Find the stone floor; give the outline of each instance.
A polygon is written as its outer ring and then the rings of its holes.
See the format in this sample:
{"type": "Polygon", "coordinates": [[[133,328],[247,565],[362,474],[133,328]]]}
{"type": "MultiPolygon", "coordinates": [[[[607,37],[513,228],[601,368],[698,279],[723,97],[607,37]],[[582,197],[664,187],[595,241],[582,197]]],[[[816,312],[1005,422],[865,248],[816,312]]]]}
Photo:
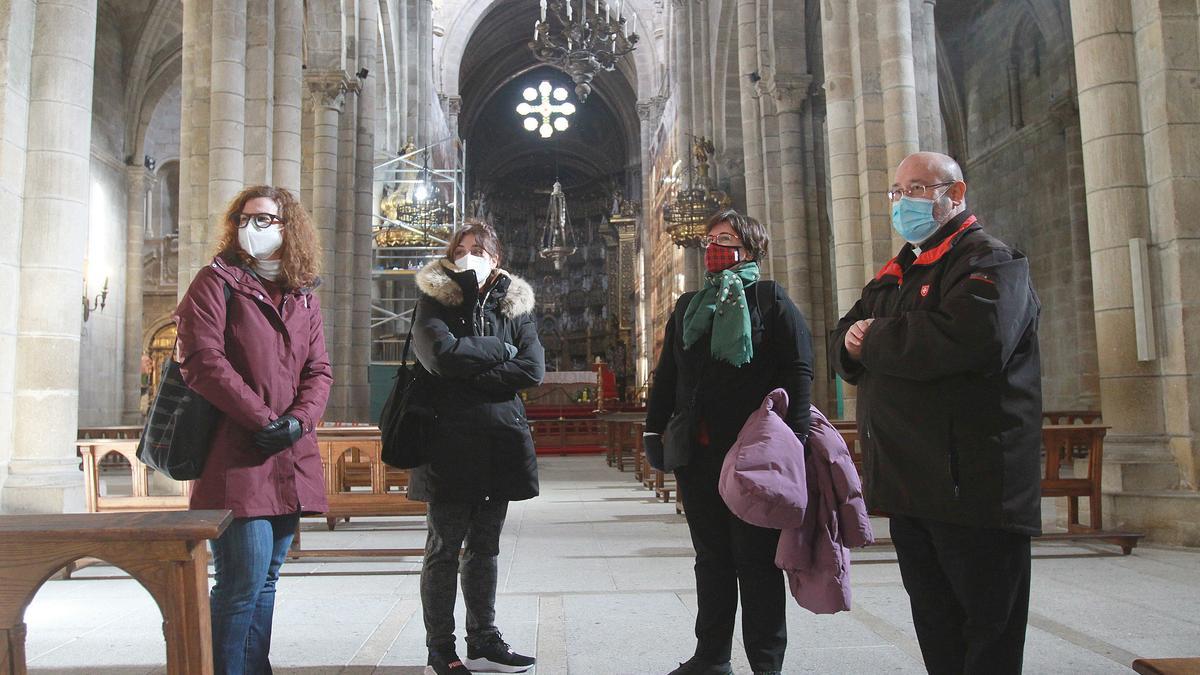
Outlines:
{"type": "MultiPolygon", "coordinates": [[[[657,502],[628,475],[607,467],[598,456],[542,459],[542,497],[512,506],[503,540],[497,621],[511,645],[538,656],[540,675],[662,674],[691,654],[695,599],[687,527],[671,506],[657,502]]],[[[1026,673],[1125,673],[1134,657],[1200,656],[1200,551],[1141,546],[1126,558],[1110,545],[1036,543],[1026,673]]],[[[415,675],[422,672],[424,654],[416,559],[367,562],[288,562],[279,589],[272,654],[276,673],[302,675],[333,673],[415,675]]],[[[70,579],[46,583],[27,612],[30,673],[165,673],[161,618],[149,595],[117,569],[96,565],[70,579]]],[[[784,672],[854,673],[923,673],[893,550],[877,546],[854,554],[854,611],[819,617],[789,605],[790,646],[784,672]]],[[[412,519],[359,519],[330,533],[319,520],[305,521],[304,544],[313,548],[376,548],[423,545],[423,521],[412,519]]],[[[735,644],[735,671],[750,672],[735,644]]],[[[1053,519],[1055,503],[1046,501],[1047,519],[1053,519]]],[[[886,522],[876,521],[876,532],[886,536],[886,522]]]]}

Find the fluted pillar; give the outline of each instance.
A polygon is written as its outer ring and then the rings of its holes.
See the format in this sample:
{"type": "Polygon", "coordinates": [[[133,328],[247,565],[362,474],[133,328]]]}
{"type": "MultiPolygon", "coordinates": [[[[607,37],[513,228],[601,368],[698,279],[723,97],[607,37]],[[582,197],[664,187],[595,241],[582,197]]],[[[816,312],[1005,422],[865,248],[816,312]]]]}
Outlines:
{"type": "Polygon", "coordinates": [[[286,188],[299,196],[301,190],[301,138],[303,95],[302,49],[303,43],[303,0],[275,0],[274,99],[272,135],[272,181],[275,186],[286,188]]]}
{"type": "Polygon", "coordinates": [[[92,102],[97,0],[61,0],[38,4],[32,27],[33,35],[22,234],[20,244],[20,270],[15,373],[13,453],[3,492],[2,510],[9,512],[59,512],[83,510],[83,492],[74,451],[78,417],[81,304],[85,247],[88,236],[92,102]]]}
{"type": "Polygon", "coordinates": [[[148,199],[156,179],[143,165],[126,166],[127,206],[125,280],[124,345],[123,355],[124,399],[122,418],[123,424],[138,424],[142,423],[141,408],[141,359],[143,352],[143,246],[146,228],[148,199]]]}
{"type": "MultiPolygon", "coordinates": [[[[1092,267],[1106,271],[1093,277],[1093,288],[1102,410],[1105,422],[1113,426],[1105,446],[1161,444],[1163,432],[1163,406],[1155,362],[1139,362],[1136,342],[1129,247],[1129,238],[1149,238],[1146,170],[1137,68],[1134,51],[1132,19],[1128,2],[1095,3],[1090,0],[1071,0],[1071,14],[1075,44],[1081,138],[1086,182],[1088,220],[1092,267]]],[[[1106,446],[1106,458],[1113,455],[1106,446]]]]}

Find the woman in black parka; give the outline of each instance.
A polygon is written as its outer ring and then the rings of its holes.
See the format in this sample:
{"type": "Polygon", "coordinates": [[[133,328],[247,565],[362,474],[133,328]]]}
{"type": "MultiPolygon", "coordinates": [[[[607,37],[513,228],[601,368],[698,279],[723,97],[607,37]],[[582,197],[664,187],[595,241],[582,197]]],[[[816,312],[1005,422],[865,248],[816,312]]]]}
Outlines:
{"type": "Polygon", "coordinates": [[[419,271],[415,279],[422,294],[415,308],[413,337],[417,359],[432,376],[428,382],[439,421],[422,465],[412,472],[408,497],[428,502],[428,537],[420,582],[430,668],[438,675],[478,672],[521,672],[532,666],[535,659],[512,652],[495,626],[498,542],[510,501],[534,498],[539,491],[534,447],[519,390],[539,385],[544,375],[544,350],[537,337],[532,288],[524,281],[499,268],[501,250],[495,230],[483,221],[469,221],[449,242],[444,256],[419,271]],[[456,656],[453,614],[459,570],[459,550],[465,542],[460,579],[465,602],[468,658],[462,661],[456,656]]]}
{"type": "Polygon", "coordinates": [[[730,663],[735,616],[741,598],[743,643],[754,674],[777,675],[782,669],[786,640],[784,578],[774,562],[780,531],[747,524],[732,515],[717,490],[723,460],[747,419],[772,389],[783,388],[790,398],[785,421],[801,440],[808,439],[813,356],[810,335],[803,316],[779,284],[761,279],[757,261],[765,258],[769,241],[766,228],[756,220],[727,209],[711,217],[704,243],[707,274],[701,290],[682,294],[668,320],[661,354],[649,395],[644,443],[647,459],[657,468],[664,469],[664,433],[672,416],[694,409],[694,424],[683,443],[671,445],[687,446],[687,457],[668,456],[666,469],[675,471],[694,548],[698,607],[695,631],[698,642],[693,656],[668,675],[733,675],[730,663]]]}

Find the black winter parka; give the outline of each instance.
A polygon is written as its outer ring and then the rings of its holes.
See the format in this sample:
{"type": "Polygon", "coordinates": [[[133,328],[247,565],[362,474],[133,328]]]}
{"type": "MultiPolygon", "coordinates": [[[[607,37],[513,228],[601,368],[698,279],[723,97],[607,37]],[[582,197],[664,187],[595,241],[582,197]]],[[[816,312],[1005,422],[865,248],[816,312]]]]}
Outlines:
{"type": "Polygon", "coordinates": [[[418,361],[432,376],[429,381],[438,423],[430,447],[426,449],[427,462],[411,472],[409,498],[430,502],[476,502],[490,499],[516,501],[536,497],[539,492],[536,457],[524,406],[518,395],[519,390],[539,385],[544,375],[544,351],[536,332],[533,289],[523,280],[500,269],[490,287],[478,290],[473,272],[460,272],[448,260],[440,259],[420,270],[415,278],[421,294],[414,315],[413,343],[418,361]],[[506,342],[517,348],[515,356],[510,357],[506,342]]]}
{"type": "Polygon", "coordinates": [[[772,281],[759,281],[744,288],[750,317],[753,354],[750,362],[740,367],[713,358],[710,353],[711,331],[686,350],[683,344],[683,317],[695,292],[684,293],[678,300],[667,325],[661,354],[648,397],[646,431],[662,433],[673,414],[687,408],[695,391],[697,411],[708,429],[712,447],[723,453],[731,446],[750,414],[761,406],[763,399],[775,388],[783,387],[790,398],[785,422],[799,435],[806,438],[809,430],[811,389],[813,376],[811,335],[802,314],[779,285],[772,281]]]}
{"type": "Polygon", "coordinates": [[[983,231],[973,215],[962,213],[941,228],[918,254],[909,244],[864,287],[861,298],[835,328],[829,343],[832,364],[845,381],[857,386],[857,422],[864,455],[864,493],[870,509],[957,524],[1001,529],[1033,535],[1041,533],[1040,494],[1041,403],[1040,362],[1037,334],[1040,303],[1032,287],[1028,258],[983,231]],[[863,343],[861,362],[853,360],[844,348],[845,334],[857,320],[873,318],[863,343]]]}

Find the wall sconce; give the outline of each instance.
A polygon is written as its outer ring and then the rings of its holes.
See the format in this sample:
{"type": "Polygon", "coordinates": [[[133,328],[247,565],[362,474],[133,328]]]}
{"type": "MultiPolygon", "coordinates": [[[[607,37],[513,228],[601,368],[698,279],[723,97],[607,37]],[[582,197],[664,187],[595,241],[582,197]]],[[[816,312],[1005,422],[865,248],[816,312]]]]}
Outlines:
{"type": "Polygon", "coordinates": [[[105,308],[108,289],[108,277],[105,277],[102,291],[89,301],[87,290],[87,281],[85,276],[82,301],[83,305],[83,321],[87,322],[92,312],[101,311],[105,308]]]}

